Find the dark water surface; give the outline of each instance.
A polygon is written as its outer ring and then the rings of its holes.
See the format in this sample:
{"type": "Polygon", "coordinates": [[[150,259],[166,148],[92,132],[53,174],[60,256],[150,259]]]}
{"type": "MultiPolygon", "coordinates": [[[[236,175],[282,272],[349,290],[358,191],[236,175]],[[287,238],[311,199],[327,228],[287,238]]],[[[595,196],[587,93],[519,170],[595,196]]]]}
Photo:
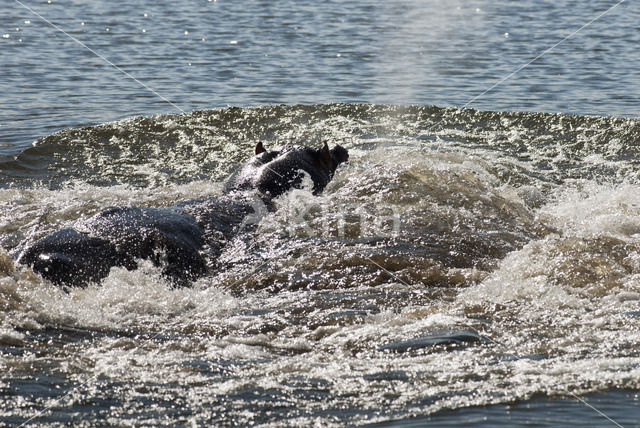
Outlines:
{"type": "MultiPolygon", "coordinates": [[[[287,2],[204,0],[165,3],[145,0],[121,2],[68,0],[45,2],[6,0],[0,7],[0,52],[2,107],[0,114],[0,142],[3,154],[14,154],[16,149],[61,128],[100,123],[132,116],[177,112],[174,107],[109,65],[106,59],[185,111],[235,105],[359,102],[453,106],[464,106],[493,85],[616,5],[616,1],[517,1],[359,1],[287,2]],[[93,53],[48,24],[20,4],[28,7],[97,53],[93,53]]],[[[469,105],[486,110],[517,110],[624,116],[636,116],[640,97],[638,2],[626,1],[469,105]]]]}
{"type": "Polygon", "coordinates": [[[640,82],[640,7],[627,0],[490,91],[482,92],[612,7],[617,2],[438,2],[217,2],[76,1],[22,2],[175,104],[168,103],[14,2],[0,5],[0,89],[3,95],[0,121],[0,425],[299,426],[387,425],[404,426],[640,426],[640,122],[636,120],[640,82]],[[277,211],[262,218],[253,236],[228,242],[216,268],[188,289],[172,289],[150,263],[136,271],[114,268],[103,284],[68,291],[51,285],[11,259],[30,242],[112,206],[168,206],[182,200],[220,195],[224,179],[260,140],[269,148],[292,143],[319,145],[324,140],[345,146],[352,155],[320,197],[300,188],[276,200],[277,211]]]}

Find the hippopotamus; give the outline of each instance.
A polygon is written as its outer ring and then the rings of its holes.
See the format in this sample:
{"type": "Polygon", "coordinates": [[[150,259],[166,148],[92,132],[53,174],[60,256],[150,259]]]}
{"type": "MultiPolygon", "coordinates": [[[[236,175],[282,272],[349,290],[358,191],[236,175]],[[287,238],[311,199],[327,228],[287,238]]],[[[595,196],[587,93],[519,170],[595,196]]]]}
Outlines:
{"type": "Polygon", "coordinates": [[[215,263],[227,242],[242,230],[247,217],[256,214],[255,197],[269,209],[273,209],[272,200],[293,188],[300,188],[306,175],[312,180],[314,194],[320,193],[330,181],[339,165],[349,159],[347,150],[338,145],[330,150],[326,141],[321,149],[298,146],[286,147],[280,150],[266,150],[260,141],[255,148],[255,156],[239,168],[226,182],[222,196],[181,202],[171,207],[159,208],[121,207],[110,208],[90,218],[77,221],[74,226],[57,231],[28,245],[16,261],[31,266],[33,270],[56,285],[84,287],[91,283],[98,283],[108,275],[112,267],[123,267],[129,270],[137,269],[139,259],[146,259],[162,269],[162,273],[174,286],[187,286],[206,273],[215,263]]]}
{"type": "Polygon", "coordinates": [[[308,147],[293,146],[285,148],[280,151],[267,151],[259,141],[255,149],[255,156],[228,179],[224,188],[227,193],[238,191],[255,190],[269,199],[274,198],[294,187],[299,187],[304,176],[308,175],[313,183],[313,193],[317,194],[322,191],[331,180],[338,165],[348,160],[348,151],[339,145],[329,150],[327,143],[319,150],[308,147]]]}

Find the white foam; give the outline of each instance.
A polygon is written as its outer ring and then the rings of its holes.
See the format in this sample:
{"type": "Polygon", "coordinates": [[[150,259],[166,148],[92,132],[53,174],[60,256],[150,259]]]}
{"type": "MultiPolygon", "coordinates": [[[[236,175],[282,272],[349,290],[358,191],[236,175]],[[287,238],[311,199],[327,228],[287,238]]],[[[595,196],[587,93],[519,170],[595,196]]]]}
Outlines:
{"type": "Polygon", "coordinates": [[[602,184],[590,181],[575,182],[573,186],[565,186],[558,193],[554,201],[541,208],[538,213],[540,220],[545,222],[561,230],[563,234],[585,237],[606,235],[630,241],[640,240],[640,186],[633,184],[602,184]]]}

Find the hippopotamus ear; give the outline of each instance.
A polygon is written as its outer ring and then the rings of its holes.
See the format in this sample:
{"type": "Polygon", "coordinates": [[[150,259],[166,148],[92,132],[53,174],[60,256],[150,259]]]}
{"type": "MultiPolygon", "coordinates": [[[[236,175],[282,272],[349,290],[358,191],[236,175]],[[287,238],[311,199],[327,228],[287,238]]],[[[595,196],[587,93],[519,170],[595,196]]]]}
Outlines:
{"type": "Polygon", "coordinates": [[[264,147],[262,142],[260,141],[256,144],[255,151],[255,155],[258,155],[262,153],[266,152],[266,150],[264,147]]]}
{"type": "Polygon", "coordinates": [[[319,153],[320,159],[327,163],[330,163],[332,159],[330,149],[329,149],[327,141],[324,141],[324,144],[319,153]]]}

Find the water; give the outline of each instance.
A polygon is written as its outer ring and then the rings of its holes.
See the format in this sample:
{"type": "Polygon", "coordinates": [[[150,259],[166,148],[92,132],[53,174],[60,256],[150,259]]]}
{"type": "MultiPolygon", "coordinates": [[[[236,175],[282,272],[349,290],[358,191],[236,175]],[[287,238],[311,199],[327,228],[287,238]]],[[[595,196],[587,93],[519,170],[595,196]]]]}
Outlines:
{"type": "MultiPolygon", "coordinates": [[[[166,5],[140,0],[123,2],[63,1],[23,3],[185,111],[236,105],[354,102],[458,106],[465,104],[617,3],[612,1],[575,2],[441,1],[273,2],[187,1],[166,5]]],[[[0,127],[1,154],[12,154],[20,147],[60,129],[156,113],[175,113],[175,108],[12,0],[3,3],[0,19],[0,61],[2,65],[0,127]]],[[[469,106],[487,110],[534,111],[625,116],[637,115],[639,42],[637,27],[638,5],[628,0],[474,102],[469,106]]]]}
{"type": "Polygon", "coordinates": [[[300,425],[466,425],[616,426],[575,397],[580,397],[623,426],[638,426],[640,315],[640,123],[636,120],[638,92],[638,4],[626,1],[478,99],[485,90],[617,3],[613,2],[325,2],[228,2],[217,0],[160,5],[150,2],[58,2],[28,5],[176,105],[172,106],[15,3],[4,3],[0,17],[3,108],[0,112],[0,368],[0,422],[5,425],[300,425]],[[320,197],[298,189],[277,200],[278,210],[262,219],[253,237],[231,241],[219,261],[222,267],[186,289],[171,289],[152,265],[134,272],[114,268],[104,283],[80,290],[56,288],[10,260],[29,242],[114,205],[169,206],[181,200],[218,195],[233,166],[247,158],[258,139],[272,147],[294,142],[319,145],[325,139],[348,147],[351,157],[320,197]]]}

